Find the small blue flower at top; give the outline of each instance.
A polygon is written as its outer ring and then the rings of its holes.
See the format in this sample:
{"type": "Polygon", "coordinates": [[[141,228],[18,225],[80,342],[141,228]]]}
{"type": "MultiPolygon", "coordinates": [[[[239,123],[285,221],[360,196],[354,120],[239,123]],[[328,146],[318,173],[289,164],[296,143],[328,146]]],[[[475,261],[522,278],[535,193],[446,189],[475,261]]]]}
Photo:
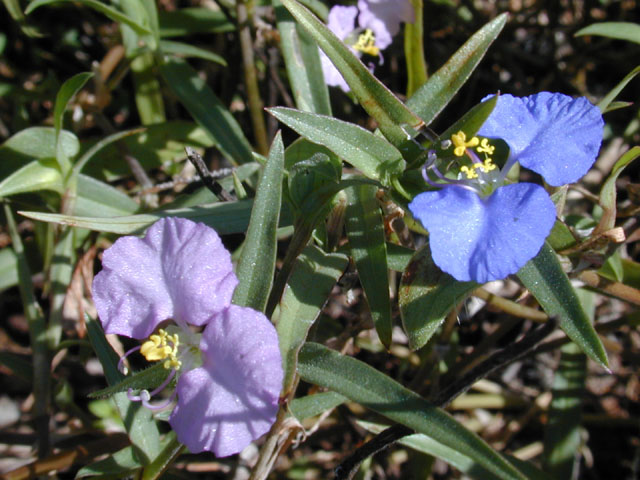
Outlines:
{"type": "Polygon", "coordinates": [[[556,208],[543,187],[530,183],[508,183],[505,177],[515,162],[541,175],[552,187],[578,181],[595,162],[602,140],[604,124],[600,110],[583,97],[575,99],[559,93],[543,92],[526,97],[500,95],[491,114],[476,135],[468,140],[463,131],[452,136],[453,156],[459,167],[458,179],[448,178],[437,169],[435,151],[431,152],[423,171],[426,182],[439,189],[418,194],[409,205],[410,212],[428,230],[433,260],[441,269],[460,281],[475,281],[479,283],[502,279],[516,272],[538,253],[555,222],[556,208]],[[495,149],[489,138],[500,138],[506,142],[510,150],[508,159],[501,170],[491,160],[495,149]]]}

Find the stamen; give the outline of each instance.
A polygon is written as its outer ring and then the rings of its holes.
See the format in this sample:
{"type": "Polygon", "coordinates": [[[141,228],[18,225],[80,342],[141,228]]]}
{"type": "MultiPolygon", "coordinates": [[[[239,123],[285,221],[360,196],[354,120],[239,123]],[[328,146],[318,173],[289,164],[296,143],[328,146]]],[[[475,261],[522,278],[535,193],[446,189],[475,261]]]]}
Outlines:
{"type": "Polygon", "coordinates": [[[457,134],[452,135],[451,139],[455,147],[454,151],[454,155],[460,157],[464,155],[467,147],[476,147],[480,142],[479,137],[472,137],[468,142],[466,139],[466,134],[460,130],[457,134]]]}
{"type": "Polygon", "coordinates": [[[176,371],[174,368],[162,383],[151,392],[145,389],[141,391],[139,395],[134,395],[132,387],[128,389],[127,394],[128,399],[133,402],[140,402],[147,408],[154,410],[159,410],[167,407],[174,399],[177,391],[173,392],[169,399],[161,404],[156,405],[149,403],[151,398],[166,388],[175,376],[176,371]]]}
{"type": "Polygon", "coordinates": [[[117,366],[118,371],[119,371],[125,375],[129,374],[128,373],[128,369],[124,364],[125,359],[132,353],[141,349],[141,346],[137,346],[129,350],[121,357],[120,358],[118,363],[117,366]]]}
{"type": "Polygon", "coordinates": [[[477,147],[477,152],[482,153],[486,153],[489,155],[493,155],[493,154],[495,150],[495,146],[491,145],[488,140],[487,138],[483,138],[480,143],[480,146],[477,147]]]}
{"type": "Polygon", "coordinates": [[[155,361],[166,360],[163,365],[167,369],[176,369],[180,368],[181,364],[177,357],[179,344],[179,339],[178,334],[169,335],[165,330],[160,329],[157,334],[151,335],[147,341],[143,343],[140,349],[142,355],[149,361],[155,361]]]}
{"type": "Polygon", "coordinates": [[[354,50],[360,51],[366,54],[373,56],[378,56],[380,52],[380,48],[375,45],[375,35],[372,30],[366,29],[363,33],[359,35],[357,41],[353,46],[354,50]]]}

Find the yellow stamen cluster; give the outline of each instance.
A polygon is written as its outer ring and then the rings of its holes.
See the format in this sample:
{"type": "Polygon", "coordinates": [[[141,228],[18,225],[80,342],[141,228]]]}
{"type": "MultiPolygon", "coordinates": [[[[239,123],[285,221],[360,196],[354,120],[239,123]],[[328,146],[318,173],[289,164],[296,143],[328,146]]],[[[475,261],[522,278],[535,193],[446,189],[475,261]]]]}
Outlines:
{"type": "Polygon", "coordinates": [[[496,165],[492,164],[492,159],[488,156],[494,153],[496,147],[489,143],[488,139],[484,138],[481,140],[477,137],[473,137],[468,141],[464,132],[460,131],[456,134],[453,134],[451,138],[454,146],[454,155],[461,157],[465,154],[467,148],[477,147],[476,152],[485,154],[485,159],[483,163],[476,162],[470,166],[461,166],[460,171],[466,175],[467,179],[473,179],[478,178],[478,170],[486,173],[496,169],[496,165]]]}
{"type": "Polygon", "coordinates": [[[378,56],[380,51],[379,47],[375,46],[375,35],[372,30],[367,29],[361,34],[360,34],[357,41],[353,47],[356,50],[372,56],[378,56]]]}
{"type": "Polygon", "coordinates": [[[140,351],[143,356],[149,361],[156,361],[165,360],[164,364],[164,368],[169,369],[180,369],[181,363],[177,358],[179,342],[179,338],[177,334],[170,335],[165,330],[160,329],[157,334],[151,335],[147,341],[142,344],[140,351]]]}
{"type": "Polygon", "coordinates": [[[492,158],[486,158],[483,163],[475,163],[470,167],[466,166],[462,166],[459,170],[463,173],[467,175],[467,179],[471,179],[478,178],[477,170],[480,170],[485,173],[493,170],[497,167],[492,162],[492,158]]]}

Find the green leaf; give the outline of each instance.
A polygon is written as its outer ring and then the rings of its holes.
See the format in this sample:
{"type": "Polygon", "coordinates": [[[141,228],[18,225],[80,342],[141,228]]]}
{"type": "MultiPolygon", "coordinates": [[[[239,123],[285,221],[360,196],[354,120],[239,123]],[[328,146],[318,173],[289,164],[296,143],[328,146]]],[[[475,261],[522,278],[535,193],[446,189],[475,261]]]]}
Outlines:
{"type": "Polygon", "coordinates": [[[365,293],[376,331],[382,343],[386,348],[390,348],[392,330],[391,303],[389,297],[389,281],[384,226],[379,203],[376,196],[378,188],[371,185],[361,185],[346,189],[348,200],[345,225],[351,254],[356,264],[360,281],[365,293]]]}
{"type": "Polygon", "coordinates": [[[310,141],[324,146],[349,163],[360,170],[365,176],[383,183],[388,182],[391,176],[400,174],[405,169],[405,163],[400,152],[393,146],[383,139],[356,125],[330,117],[281,107],[267,109],[277,119],[310,141]]]}
{"type": "MultiPolygon", "coordinates": [[[[153,213],[110,218],[92,217],[84,217],[29,211],[18,212],[23,216],[41,221],[58,223],[98,231],[122,234],[133,234],[140,233],[149,226],[161,218],[175,216],[190,219],[196,222],[202,222],[213,228],[221,235],[245,232],[248,227],[253,201],[245,201],[217,203],[192,207],[168,210],[160,210],[153,213]]],[[[289,215],[281,215],[281,226],[291,225],[289,215]]]]}
{"type": "MultiPolygon", "coordinates": [[[[404,437],[397,442],[400,444],[420,452],[439,458],[467,475],[471,478],[478,480],[492,480],[495,478],[494,474],[483,467],[462,452],[457,451],[446,446],[423,434],[415,434],[404,437]]],[[[505,459],[524,474],[530,480],[548,480],[547,475],[529,463],[520,460],[511,456],[505,455],[505,459]]],[[[364,421],[357,421],[358,425],[377,435],[388,427],[386,426],[364,421]]]]}
{"type": "MultiPolygon", "coordinates": [[[[4,179],[33,160],[51,159],[56,157],[56,138],[55,129],[50,127],[31,127],[17,133],[5,141],[0,147],[0,157],[2,161],[0,165],[0,178],[4,179]]],[[[59,137],[62,150],[67,158],[72,158],[76,156],[81,148],[78,138],[72,133],[62,129],[59,137]]],[[[43,162],[48,165],[50,161],[43,162]]]]}
{"type": "MultiPolygon", "coordinates": [[[[575,343],[569,343],[561,347],[561,355],[559,363],[554,375],[552,391],[552,399],[549,409],[548,420],[545,426],[544,451],[544,463],[545,469],[554,479],[574,478],[573,471],[576,464],[576,458],[581,446],[582,401],[585,389],[586,369],[586,358],[575,343]]],[[[595,310],[595,294],[579,288],[577,295],[585,309],[589,318],[593,321],[595,310]]]]}
{"type": "Polygon", "coordinates": [[[580,346],[583,352],[599,364],[608,369],[607,355],[598,336],[581,306],[580,302],[553,249],[546,242],[538,255],[531,260],[518,272],[517,276],[525,286],[533,295],[547,314],[559,318],[561,328],[573,342],[580,346]]]}
{"type": "Polygon", "coordinates": [[[245,137],[240,126],[235,119],[195,70],[182,60],[172,59],[160,66],[161,73],[168,87],[173,91],[180,101],[200,126],[205,129],[222,153],[234,164],[248,163],[254,161],[249,142],[245,137]]]}
{"type": "Polygon", "coordinates": [[[410,248],[392,243],[387,243],[387,257],[388,267],[392,270],[398,272],[404,272],[416,252],[416,251],[410,248]]]}
{"type": "Polygon", "coordinates": [[[347,398],[334,392],[328,391],[293,399],[289,406],[291,412],[299,421],[322,414],[327,411],[349,400],[347,398]]]}
{"type": "Polygon", "coordinates": [[[527,479],[521,473],[476,435],[465,428],[445,411],[432,405],[417,394],[407,389],[387,376],[355,358],[344,356],[319,344],[306,343],[299,354],[299,373],[305,381],[330,389],[394,421],[405,425],[471,458],[498,478],[509,479],[527,479]]]}
{"type": "Polygon", "coordinates": [[[508,18],[508,13],[503,13],[484,26],[465,42],[444,65],[423,84],[407,102],[407,107],[421,117],[425,124],[429,125],[451,100],[476,68],[490,46],[503,28],[508,18]]]}
{"type": "Polygon", "coordinates": [[[33,0],[26,8],[25,13],[28,15],[36,9],[44,5],[67,3],[80,4],[94,9],[116,22],[125,24],[133,29],[137,34],[151,34],[150,30],[119,11],[97,0],[33,0]]]}
{"type": "Polygon", "coordinates": [[[183,8],[173,11],[158,11],[159,27],[159,33],[162,38],[181,36],[186,36],[199,33],[218,33],[229,32],[235,30],[235,24],[229,20],[222,10],[215,10],[204,7],[191,7],[187,8],[183,8]]]}
{"type": "Polygon", "coordinates": [[[273,282],[275,270],[277,247],[276,231],[278,226],[282,199],[282,187],[284,167],[284,148],[279,131],[272,143],[267,162],[257,189],[248,229],[241,256],[237,266],[236,272],[239,282],[233,296],[234,303],[261,311],[264,311],[273,282]]]}
{"type": "Polygon", "coordinates": [[[284,378],[284,386],[283,391],[285,395],[293,390],[298,352],[306,339],[308,331],[318,316],[333,287],[346,268],[349,259],[344,254],[326,254],[317,247],[311,245],[306,247],[295,263],[276,315],[280,349],[283,360],[284,378]]]}
{"type": "MultiPolygon", "coordinates": [[[[65,177],[70,167],[69,158],[67,157],[60,138],[60,134],[63,124],[63,118],[69,102],[93,75],[93,72],[82,72],[65,81],[56,95],[54,110],[54,124],[56,139],[56,158],[59,164],[63,174],[65,177]]],[[[39,1],[37,0],[29,5],[29,8],[39,1]]]]}
{"type": "Polygon", "coordinates": [[[166,53],[183,57],[191,57],[205,59],[224,66],[228,66],[226,60],[221,56],[209,50],[191,45],[186,43],[164,40],[160,41],[160,47],[164,53],[166,53]]]}
{"type": "Polygon", "coordinates": [[[79,175],[77,189],[77,198],[74,213],[78,216],[88,216],[111,217],[134,214],[141,206],[124,193],[117,189],[105,183],[88,176],[83,175],[79,175]]]}
{"type": "Polygon", "coordinates": [[[165,381],[170,372],[168,369],[164,368],[163,362],[159,362],[151,366],[142,370],[128,375],[120,381],[100,390],[92,392],[88,395],[91,398],[108,397],[121,392],[127,392],[129,388],[134,390],[151,389],[157,387],[165,381]]]}
{"type": "Polygon", "coordinates": [[[83,467],[77,472],[75,478],[97,477],[102,478],[126,478],[140,468],[142,465],[137,456],[134,447],[128,446],[102,460],[97,461],[83,467]]]}
{"type": "Polygon", "coordinates": [[[574,34],[576,36],[582,36],[589,35],[602,36],[615,39],[625,40],[636,43],[640,43],[640,24],[629,22],[601,22],[583,28],[574,34]]]}
{"type": "Polygon", "coordinates": [[[0,184],[0,197],[6,197],[21,193],[45,190],[50,190],[62,194],[64,190],[63,180],[56,161],[51,158],[47,159],[35,160],[19,169],[4,179],[0,184]]]}
{"type": "MultiPolygon", "coordinates": [[[[158,455],[161,450],[161,445],[158,428],[149,409],[145,408],[140,404],[129,400],[126,393],[116,393],[113,397],[116,407],[124,424],[130,439],[135,449],[135,453],[140,464],[147,464],[158,455]]],[[[92,318],[85,316],[85,320],[89,339],[99,360],[103,367],[108,384],[113,385],[123,380],[124,376],[117,370],[118,357],[107,341],[100,325],[92,318]]]]}
{"type": "Polygon", "coordinates": [[[327,26],[315,17],[310,11],[295,0],[281,0],[283,4],[303,27],[307,30],[341,73],[365,110],[376,120],[382,133],[396,146],[401,146],[407,143],[407,136],[406,127],[419,128],[423,122],[407,108],[399,99],[371,74],[365,65],[351,52],[349,48],[330,31],[327,26]]]}
{"type": "Polygon", "coordinates": [[[447,314],[463,299],[479,285],[474,282],[460,282],[440,270],[433,261],[428,244],[415,253],[403,274],[398,292],[398,301],[403,325],[409,339],[410,347],[414,349],[422,348],[442,324],[447,314]]]}
{"type": "Polygon", "coordinates": [[[299,27],[279,0],[273,0],[272,3],[275,10],[277,26],[280,36],[280,45],[293,95],[298,109],[326,115],[331,115],[328,87],[325,83],[317,45],[305,30],[299,27]]]}
{"type": "MultiPolygon", "coordinates": [[[[28,361],[26,356],[12,353],[4,351],[0,351],[0,364],[9,369],[13,377],[21,379],[30,384],[33,380],[33,365],[28,361]]],[[[3,251],[7,251],[6,247],[3,251]]]]}
{"type": "Polygon", "coordinates": [[[603,114],[604,113],[614,110],[617,106],[613,101],[629,82],[636,76],[640,73],[640,66],[635,68],[628,74],[604,97],[600,101],[597,105],[603,114]]]}
{"type": "Polygon", "coordinates": [[[17,258],[15,253],[12,248],[8,247],[0,249],[0,292],[17,284],[18,280],[17,263],[17,258]]]}
{"type": "Polygon", "coordinates": [[[603,210],[601,219],[593,234],[605,232],[610,229],[614,228],[617,214],[616,203],[617,196],[616,181],[626,166],[640,156],[640,147],[635,146],[623,154],[613,167],[610,174],[601,188],[599,199],[599,203],[603,210]]]}
{"type": "Polygon", "coordinates": [[[336,184],[340,181],[342,170],[342,162],[332,154],[328,155],[321,153],[315,153],[309,158],[298,162],[294,164],[289,168],[288,191],[290,200],[297,212],[313,193],[325,185],[336,184]]]}

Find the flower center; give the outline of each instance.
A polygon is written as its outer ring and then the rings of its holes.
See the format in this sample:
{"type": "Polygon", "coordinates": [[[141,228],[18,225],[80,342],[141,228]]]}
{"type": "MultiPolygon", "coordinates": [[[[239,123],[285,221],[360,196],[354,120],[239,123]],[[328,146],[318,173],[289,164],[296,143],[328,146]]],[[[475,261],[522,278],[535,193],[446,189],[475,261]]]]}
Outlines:
{"type": "Polygon", "coordinates": [[[453,179],[442,174],[435,163],[439,159],[434,149],[427,153],[427,161],[423,169],[423,176],[428,183],[437,187],[443,187],[449,185],[456,185],[472,189],[482,196],[490,195],[493,191],[504,179],[491,156],[495,153],[495,148],[487,138],[471,137],[469,140],[463,130],[451,135],[451,141],[441,142],[441,149],[446,150],[453,146],[453,156],[457,164],[464,155],[471,161],[470,165],[461,165],[459,169],[460,173],[457,179],[453,179]],[[440,182],[435,182],[430,179],[427,172],[431,172],[439,178],[440,182]],[[478,154],[483,155],[483,159],[479,158],[478,154]]]}
{"type": "Polygon", "coordinates": [[[357,40],[353,47],[356,50],[368,55],[373,56],[378,56],[380,52],[380,48],[375,45],[375,35],[372,30],[367,29],[359,35],[357,40]]]}
{"type": "Polygon", "coordinates": [[[179,369],[181,366],[181,361],[177,359],[179,343],[179,337],[177,333],[173,334],[167,333],[164,329],[160,329],[157,334],[151,335],[147,341],[143,343],[140,349],[140,353],[149,361],[156,361],[165,360],[164,364],[164,368],[169,369],[179,369]]]}

